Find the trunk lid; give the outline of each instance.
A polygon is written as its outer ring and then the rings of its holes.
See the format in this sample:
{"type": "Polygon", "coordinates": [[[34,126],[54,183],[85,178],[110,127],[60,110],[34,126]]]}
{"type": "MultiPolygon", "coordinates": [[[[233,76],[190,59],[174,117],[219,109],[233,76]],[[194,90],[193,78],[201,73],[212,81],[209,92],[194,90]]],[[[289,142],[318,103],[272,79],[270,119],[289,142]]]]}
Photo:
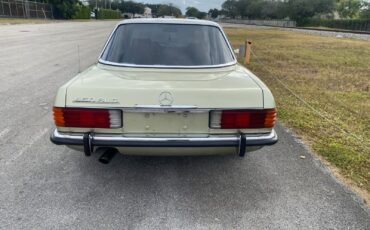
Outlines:
{"type": "Polygon", "coordinates": [[[209,133],[209,109],[230,108],[263,108],[263,91],[247,74],[244,69],[238,66],[216,69],[182,70],[175,70],[111,67],[100,65],[90,68],[74,80],[67,88],[66,107],[120,108],[125,108],[123,115],[123,127],[122,132],[128,135],[149,135],[176,135],[197,134],[201,135],[209,133]],[[183,108],[178,110],[164,109],[162,99],[169,96],[171,100],[166,102],[174,107],[183,108]],[[188,109],[193,107],[198,109],[188,109]]]}
{"type": "Polygon", "coordinates": [[[178,105],[195,106],[199,108],[263,108],[263,91],[248,75],[242,67],[237,66],[215,69],[194,69],[190,70],[178,69],[179,70],[112,67],[99,64],[81,73],[67,88],[66,103],[66,107],[93,107],[97,108],[112,107],[132,107],[144,105],[161,105],[160,99],[162,93],[169,93],[172,98],[171,104],[174,106],[178,105]]]}

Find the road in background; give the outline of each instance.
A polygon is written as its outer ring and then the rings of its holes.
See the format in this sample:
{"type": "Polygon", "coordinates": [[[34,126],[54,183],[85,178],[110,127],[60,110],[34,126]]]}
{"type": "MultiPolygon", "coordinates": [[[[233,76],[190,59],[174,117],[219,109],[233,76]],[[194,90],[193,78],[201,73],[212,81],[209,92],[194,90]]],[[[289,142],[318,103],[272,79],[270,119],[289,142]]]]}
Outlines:
{"type": "Polygon", "coordinates": [[[96,155],[86,159],[82,153],[49,143],[49,135],[53,129],[51,110],[56,90],[78,72],[80,55],[81,70],[94,63],[115,22],[82,22],[30,25],[0,26],[0,202],[0,229],[113,229],[326,229],[370,229],[370,212],[361,199],[337,181],[321,163],[285,129],[278,125],[277,130],[280,139],[278,144],[249,154],[244,159],[234,156],[184,157],[132,157],[119,155],[108,165],[99,164],[96,155]],[[77,46],[81,52],[78,56],[77,46]]]}

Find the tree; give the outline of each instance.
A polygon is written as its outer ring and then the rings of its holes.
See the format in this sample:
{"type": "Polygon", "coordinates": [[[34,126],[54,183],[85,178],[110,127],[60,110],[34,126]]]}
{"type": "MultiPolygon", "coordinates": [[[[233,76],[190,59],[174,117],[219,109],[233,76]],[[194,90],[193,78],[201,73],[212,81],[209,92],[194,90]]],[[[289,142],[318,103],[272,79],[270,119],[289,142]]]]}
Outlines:
{"type": "Polygon", "coordinates": [[[59,19],[72,19],[73,17],[79,9],[78,6],[78,4],[82,4],[77,0],[42,0],[38,2],[43,2],[48,3],[53,5],[53,14],[54,18],[59,19]]]}
{"type": "Polygon", "coordinates": [[[235,0],[226,0],[222,5],[222,9],[224,13],[225,11],[226,16],[233,18],[240,15],[237,4],[239,2],[235,0]]]}
{"type": "Polygon", "coordinates": [[[288,10],[288,14],[290,18],[296,20],[298,24],[300,24],[304,23],[307,19],[319,14],[330,13],[335,9],[335,4],[334,0],[289,0],[287,4],[288,10]]]}
{"type": "Polygon", "coordinates": [[[119,9],[120,3],[121,5],[123,1],[119,0],[88,0],[90,8],[92,9],[99,8],[113,9],[114,10],[119,9]]]}
{"type": "Polygon", "coordinates": [[[264,19],[281,19],[286,17],[286,10],[285,3],[280,1],[267,1],[263,2],[260,13],[260,17],[264,19]]]}
{"type": "Polygon", "coordinates": [[[222,9],[227,16],[232,18],[239,17],[250,19],[280,19],[288,17],[292,19],[297,20],[298,23],[314,16],[322,14],[332,13],[335,8],[335,2],[338,0],[226,0],[222,5],[222,9]]]}
{"type": "Polygon", "coordinates": [[[362,5],[360,0],[339,0],[338,4],[337,5],[337,10],[339,14],[342,18],[353,18],[358,16],[362,5]]]}
{"type": "Polygon", "coordinates": [[[210,14],[212,18],[217,18],[218,17],[220,13],[218,9],[214,8],[216,9],[210,9],[208,13],[210,14]]]}
{"type": "Polygon", "coordinates": [[[242,17],[252,19],[263,19],[262,14],[262,12],[263,6],[266,2],[262,0],[241,0],[238,8],[242,10],[241,13],[242,17]]]}
{"type": "Polygon", "coordinates": [[[370,2],[363,2],[362,5],[360,14],[360,18],[363,19],[370,19],[370,2]]]}
{"type": "Polygon", "coordinates": [[[197,8],[193,7],[188,7],[187,6],[185,15],[188,17],[198,17],[200,12],[197,8]]]}
{"type": "Polygon", "coordinates": [[[203,19],[207,18],[207,13],[202,11],[200,11],[197,18],[199,19],[203,19]]]}
{"type": "Polygon", "coordinates": [[[286,3],[282,1],[272,0],[266,1],[268,0],[228,0],[223,3],[222,8],[226,13],[226,16],[234,18],[239,17],[251,19],[277,18],[277,15],[281,15],[279,12],[280,6],[286,3]]]}
{"type": "Polygon", "coordinates": [[[187,6],[185,15],[188,17],[195,17],[199,19],[201,19],[206,18],[207,14],[206,12],[199,11],[197,8],[193,7],[188,7],[187,6]]]}
{"type": "Polygon", "coordinates": [[[132,1],[125,1],[124,3],[123,1],[121,5],[120,3],[120,10],[125,13],[139,14],[143,14],[145,9],[145,5],[141,3],[137,3],[132,1]]]}
{"type": "Polygon", "coordinates": [[[179,8],[175,7],[174,6],[170,4],[171,5],[161,5],[158,10],[158,17],[167,16],[171,16],[180,17],[182,14],[181,10],[179,8]]]}

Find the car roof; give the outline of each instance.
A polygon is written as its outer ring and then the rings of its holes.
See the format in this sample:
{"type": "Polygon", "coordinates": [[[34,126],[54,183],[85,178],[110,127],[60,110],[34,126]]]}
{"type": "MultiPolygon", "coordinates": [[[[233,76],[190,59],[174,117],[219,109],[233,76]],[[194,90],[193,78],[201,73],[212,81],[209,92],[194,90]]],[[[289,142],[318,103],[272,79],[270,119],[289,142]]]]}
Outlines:
{"type": "Polygon", "coordinates": [[[204,25],[220,27],[221,26],[217,23],[212,21],[195,19],[187,19],[169,18],[140,18],[136,19],[127,19],[123,20],[118,23],[119,25],[124,24],[140,24],[144,23],[161,24],[179,24],[204,25]]]}

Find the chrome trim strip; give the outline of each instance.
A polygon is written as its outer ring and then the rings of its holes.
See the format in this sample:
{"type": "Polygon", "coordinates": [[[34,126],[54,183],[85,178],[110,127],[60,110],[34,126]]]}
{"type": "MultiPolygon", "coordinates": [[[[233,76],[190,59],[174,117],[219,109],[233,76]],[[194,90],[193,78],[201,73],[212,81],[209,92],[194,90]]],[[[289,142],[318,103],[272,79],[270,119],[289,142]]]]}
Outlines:
{"type": "Polygon", "coordinates": [[[198,107],[194,105],[171,105],[167,106],[159,105],[135,105],[134,108],[143,109],[181,109],[197,109],[198,107]]]}
{"type": "Polygon", "coordinates": [[[135,105],[133,109],[126,109],[122,111],[127,112],[133,112],[135,113],[140,112],[149,113],[147,112],[160,113],[170,113],[168,112],[177,113],[181,113],[185,112],[192,113],[205,113],[209,110],[205,110],[197,109],[197,106],[187,105],[177,105],[171,106],[151,105],[135,105]]]}
{"type": "Polygon", "coordinates": [[[184,66],[164,65],[141,65],[125,63],[118,63],[102,60],[104,59],[99,58],[99,63],[102,64],[114,66],[124,67],[135,68],[154,68],[173,69],[200,69],[219,68],[226,67],[234,65],[238,62],[235,60],[232,62],[227,63],[223,64],[215,65],[209,65],[189,66],[184,66]]]}
{"type": "MultiPolygon", "coordinates": [[[[207,137],[126,137],[121,135],[107,134],[94,134],[90,136],[92,145],[97,147],[101,146],[118,147],[225,147],[236,147],[240,146],[240,141],[241,137],[240,134],[234,135],[211,135],[207,137]]],[[[265,134],[245,134],[246,138],[246,146],[256,146],[271,145],[277,143],[277,136],[275,130],[273,130],[269,133],[265,134]]],[[[53,143],[59,145],[83,145],[83,133],[77,134],[60,133],[56,128],[50,138],[53,143]]]]}
{"type": "Polygon", "coordinates": [[[254,134],[256,135],[247,134],[245,135],[247,142],[250,141],[257,141],[273,139],[273,138],[277,137],[276,131],[274,129],[270,132],[271,133],[258,135],[254,134]]]}
{"type": "MultiPolygon", "coordinates": [[[[248,108],[244,107],[236,108],[238,107],[213,108],[200,108],[196,106],[195,105],[192,109],[190,106],[179,106],[175,105],[172,107],[156,105],[135,105],[132,107],[128,107],[114,106],[104,105],[107,107],[102,108],[102,107],[87,105],[83,104],[83,108],[96,109],[120,110],[124,112],[136,112],[143,111],[145,112],[165,110],[188,110],[192,112],[198,112],[196,111],[203,112],[215,111],[230,110],[257,110],[270,109],[268,108],[256,107],[252,107],[248,108]]],[[[82,106],[80,105],[69,105],[65,107],[68,108],[82,108],[82,106]]]]}

